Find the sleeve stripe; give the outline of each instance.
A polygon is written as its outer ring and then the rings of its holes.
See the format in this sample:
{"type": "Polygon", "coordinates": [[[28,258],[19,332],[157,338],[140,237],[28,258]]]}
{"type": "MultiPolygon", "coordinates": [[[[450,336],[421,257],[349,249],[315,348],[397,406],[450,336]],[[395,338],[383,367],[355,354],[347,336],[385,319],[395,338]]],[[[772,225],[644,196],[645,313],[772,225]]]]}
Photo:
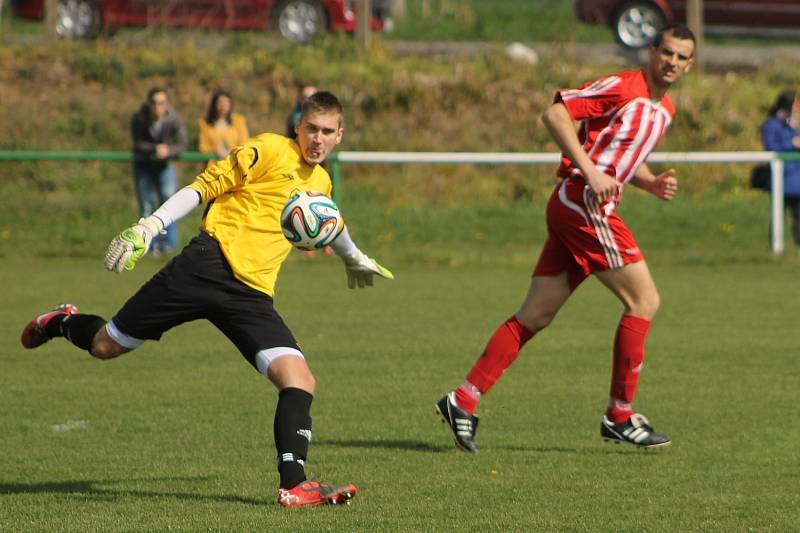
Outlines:
{"type": "Polygon", "coordinates": [[[611,76],[611,77],[598,81],[584,88],[561,91],[561,96],[563,100],[570,100],[576,98],[588,98],[601,96],[620,84],[622,80],[616,76],[611,76]]]}
{"type": "Polygon", "coordinates": [[[254,158],[251,164],[249,165],[248,170],[252,169],[258,161],[259,157],[259,155],[258,150],[254,147],[250,147],[251,149],[254,153],[254,158]]]}

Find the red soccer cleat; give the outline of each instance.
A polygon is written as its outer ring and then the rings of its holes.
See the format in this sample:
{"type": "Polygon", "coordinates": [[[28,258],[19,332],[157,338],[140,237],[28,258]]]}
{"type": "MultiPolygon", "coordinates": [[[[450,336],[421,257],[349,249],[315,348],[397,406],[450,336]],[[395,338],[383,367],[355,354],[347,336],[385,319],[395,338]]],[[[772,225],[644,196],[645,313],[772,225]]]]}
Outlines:
{"type": "Polygon", "coordinates": [[[291,489],[279,488],[278,503],[282,506],[288,508],[294,508],[309,507],[323,505],[349,505],[351,499],[357,494],[357,488],[351,484],[336,486],[332,486],[314,481],[306,480],[291,489]]]}
{"type": "Polygon", "coordinates": [[[25,348],[30,349],[35,348],[49,341],[51,338],[45,335],[44,330],[49,321],[56,317],[75,314],[79,312],[77,307],[71,304],[61,304],[52,310],[46,313],[34,318],[27,324],[22,333],[21,338],[21,343],[25,348]]]}

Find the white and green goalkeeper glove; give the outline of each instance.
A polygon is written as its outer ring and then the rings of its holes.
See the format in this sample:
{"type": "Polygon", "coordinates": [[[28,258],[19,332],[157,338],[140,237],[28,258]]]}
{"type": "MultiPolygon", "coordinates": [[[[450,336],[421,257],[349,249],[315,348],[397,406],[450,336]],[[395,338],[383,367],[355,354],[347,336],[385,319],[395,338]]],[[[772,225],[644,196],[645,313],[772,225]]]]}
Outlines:
{"type": "Polygon", "coordinates": [[[354,289],[357,287],[373,286],[373,275],[376,274],[384,278],[392,280],[394,276],[392,272],[378,263],[359,250],[355,254],[342,257],[346,268],[349,288],[354,289]]]}
{"type": "Polygon", "coordinates": [[[155,216],[150,216],[146,218],[141,218],[138,223],[126,229],[114,238],[109,245],[104,260],[105,267],[111,271],[119,273],[124,270],[132,270],[139,259],[146,254],[153,238],[164,231],[163,222],[155,216]]]}

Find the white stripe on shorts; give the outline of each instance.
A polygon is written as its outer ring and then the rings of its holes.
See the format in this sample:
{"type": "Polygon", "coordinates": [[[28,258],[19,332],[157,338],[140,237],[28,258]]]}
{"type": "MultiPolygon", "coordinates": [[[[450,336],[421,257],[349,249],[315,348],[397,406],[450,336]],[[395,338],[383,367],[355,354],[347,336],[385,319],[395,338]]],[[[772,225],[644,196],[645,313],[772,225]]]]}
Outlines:
{"type": "Polygon", "coordinates": [[[120,331],[114,323],[113,319],[107,323],[105,327],[107,333],[112,339],[125,348],[130,349],[134,349],[142,345],[145,341],[125,334],[120,331]]]}
{"type": "Polygon", "coordinates": [[[587,187],[584,191],[584,201],[588,208],[589,216],[594,227],[608,264],[611,269],[624,267],[624,261],[620,252],[606,216],[602,215],[598,200],[595,194],[587,187]]]}
{"type": "Polygon", "coordinates": [[[295,348],[287,347],[277,347],[273,348],[265,349],[256,353],[255,360],[258,371],[265,376],[267,376],[267,371],[272,361],[285,355],[292,355],[304,358],[304,356],[302,352],[295,348]]]}
{"type": "Polygon", "coordinates": [[[589,220],[586,213],[584,211],[579,205],[571,201],[567,196],[566,187],[567,189],[567,183],[572,179],[570,178],[563,179],[558,191],[559,199],[564,205],[581,215],[588,224],[589,220]]]}

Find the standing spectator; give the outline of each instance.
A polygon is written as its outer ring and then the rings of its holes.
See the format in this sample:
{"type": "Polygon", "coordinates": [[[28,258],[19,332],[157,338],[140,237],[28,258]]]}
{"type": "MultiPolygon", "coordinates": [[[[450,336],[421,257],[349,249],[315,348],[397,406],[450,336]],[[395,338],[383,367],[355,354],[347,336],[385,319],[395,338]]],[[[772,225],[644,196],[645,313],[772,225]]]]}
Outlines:
{"type": "Polygon", "coordinates": [[[461,385],[438,401],[435,407],[449,426],[458,447],[474,453],[478,448],[474,440],[478,417],[474,415],[481,397],[487,393],[517,357],[521,348],[537,333],[548,326],[579,284],[592,273],[623,303],[623,312],[618,324],[613,349],[611,384],[606,412],[601,418],[600,432],[603,439],[645,447],[666,446],[671,440],[665,435],[654,431],[647,419],[632,408],[645,353],[645,340],[659,305],[659,295],[640,248],[616,209],[626,182],[641,188],[661,199],[670,201],[678,189],[674,168],[655,175],[644,161],[671,124],[676,109],[666,92],[691,67],[695,43],[693,33],[683,25],[664,27],[649,47],[649,62],[644,69],[613,74],[573,89],[560,89],[541,119],[564,154],[557,175],[561,178],[548,203],[546,217],[548,236],[532,275],[531,286],[519,310],[498,327],[461,385]]]}
{"type": "MultiPolygon", "coordinates": [[[[784,91],[778,96],[761,128],[762,142],[765,150],[785,152],[800,150],[800,138],[797,131],[795,122],[800,118],[800,103],[794,91],[784,91]]],[[[793,239],[797,253],[800,254],[800,161],[784,161],[784,204],[790,214],[793,239]]]]}
{"type": "MultiPolygon", "coordinates": [[[[203,153],[214,153],[218,159],[224,159],[229,153],[231,149],[244,143],[250,137],[245,116],[233,112],[233,100],[231,94],[220,89],[212,95],[205,117],[198,120],[199,126],[199,151],[203,153]]],[[[213,160],[207,164],[214,164],[213,160]]]]}
{"type": "MultiPolygon", "coordinates": [[[[177,178],[174,159],[187,149],[188,143],[185,125],[179,114],[170,106],[166,88],[154,87],[147,92],[147,100],[133,116],[131,122],[134,161],[133,166],[134,182],[140,209],[140,217],[144,218],[152,214],[154,210],[177,191],[177,178]]],[[[157,236],[152,243],[152,255],[168,254],[173,252],[177,246],[178,238],[177,223],[166,229],[166,234],[157,236]]]]}
{"type": "Polygon", "coordinates": [[[302,83],[297,85],[297,91],[295,105],[287,120],[287,127],[286,136],[292,139],[296,139],[297,135],[295,128],[300,118],[302,109],[302,105],[305,100],[318,91],[317,87],[310,84],[302,83]]]}

